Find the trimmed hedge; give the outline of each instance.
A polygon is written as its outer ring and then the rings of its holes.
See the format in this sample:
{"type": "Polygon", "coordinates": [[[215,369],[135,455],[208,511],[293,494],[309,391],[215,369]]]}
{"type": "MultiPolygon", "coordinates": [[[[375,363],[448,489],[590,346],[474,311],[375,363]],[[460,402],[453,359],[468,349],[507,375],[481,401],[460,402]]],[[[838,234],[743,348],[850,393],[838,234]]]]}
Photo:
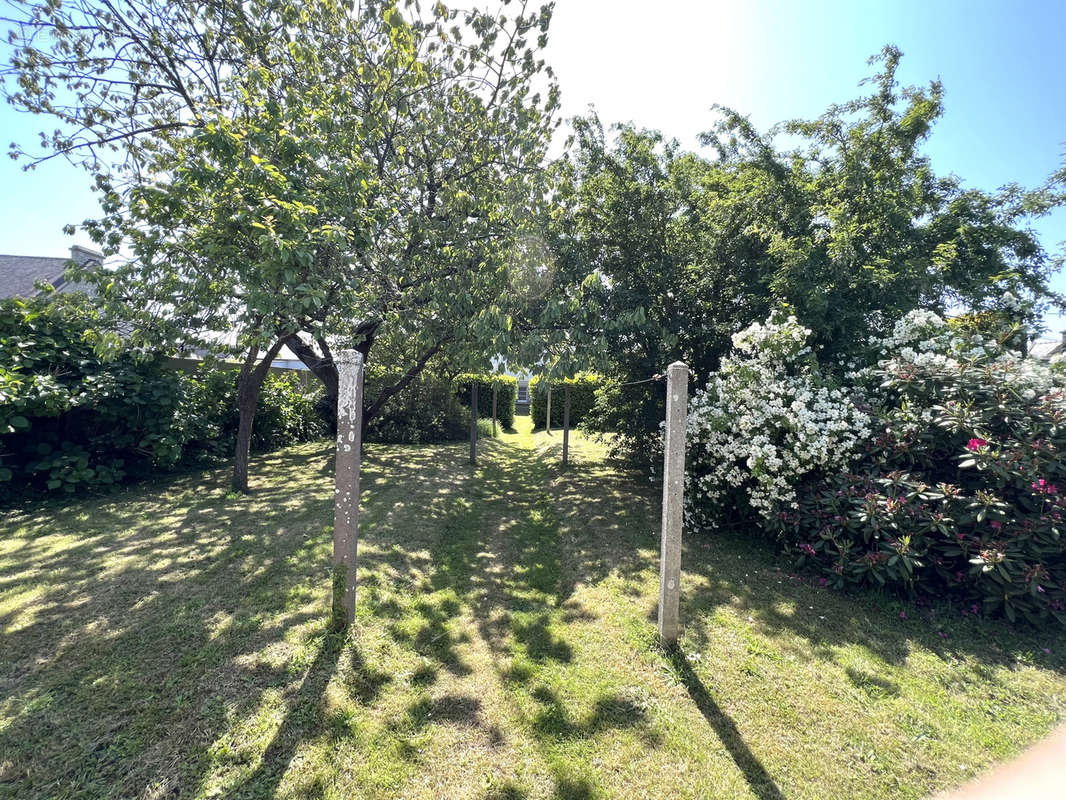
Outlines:
{"type": "MultiPolygon", "coordinates": [[[[590,373],[582,373],[572,378],[552,380],[552,425],[559,427],[563,425],[564,403],[564,387],[569,384],[571,391],[570,424],[572,428],[582,423],[594,405],[596,391],[605,384],[602,376],[590,373]]],[[[530,413],[532,417],[534,428],[544,428],[546,421],[547,387],[541,387],[541,376],[534,376],[530,382],[530,413]]]]}
{"type": "Polygon", "coordinates": [[[518,385],[517,378],[505,375],[468,373],[457,376],[453,383],[457,400],[469,410],[471,381],[477,380],[479,386],[478,395],[479,417],[491,420],[492,406],[492,389],[494,382],[497,387],[497,419],[505,429],[513,429],[518,385]]]}

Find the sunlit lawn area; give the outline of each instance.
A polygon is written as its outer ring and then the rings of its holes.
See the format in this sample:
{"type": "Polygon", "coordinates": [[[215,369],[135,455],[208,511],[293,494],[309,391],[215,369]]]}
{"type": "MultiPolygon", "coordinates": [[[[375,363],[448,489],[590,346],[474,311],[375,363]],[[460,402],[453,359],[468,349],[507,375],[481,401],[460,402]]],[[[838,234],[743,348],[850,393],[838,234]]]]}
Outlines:
{"type": "Polygon", "coordinates": [[[575,465],[565,473],[558,465],[560,434],[530,433],[528,418],[519,418],[520,431],[484,444],[480,466],[466,464],[466,446],[369,447],[365,462],[358,623],[347,637],[327,634],[332,484],[329,443],[296,447],[255,460],[252,497],[228,496],[225,471],[212,471],[67,505],[42,505],[0,518],[0,796],[15,798],[566,798],[919,797],[960,782],[1034,741],[1066,716],[1066,637],[1030,634],[873,598],[844,597],[790,575],[770,548],[736,534],[688,536],[684,565],[681,653],[668,655],[656,646],[658,489],[610,465],[596,444],[577,438],[575,465]]]}

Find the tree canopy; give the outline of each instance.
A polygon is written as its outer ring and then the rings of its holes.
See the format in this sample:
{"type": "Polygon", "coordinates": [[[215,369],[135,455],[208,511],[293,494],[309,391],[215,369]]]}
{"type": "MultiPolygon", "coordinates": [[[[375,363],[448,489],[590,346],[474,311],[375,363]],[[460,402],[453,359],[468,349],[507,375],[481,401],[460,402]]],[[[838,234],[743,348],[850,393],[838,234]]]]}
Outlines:
{"type": "MultiPolygon", "coordinates": [[[[104,300],[150,341],[209,343],[234,330],[245,359],[240,398],[249,433],[257,389],[277,349],[288,342],[335,393],[331,347],[354,346],[368,353],[378,337],[392,337],[408,360],[407,380],[448,347],[489,356],[509,328],[507,254],[541,198],[538,181],[558,99],[553,79],[537,55],[545,43],[551,7],[496,14],[373,0],[358,5],[320,0],[298,5],[275,1],[161,4],[145,0],[123,4],[85,0],[70,6],[30,5],[17,30],[13,70],[20,88],[8,98],[19,107],[59,117],[65,130],[43,140],[44,157],[62,155],[89,166],[104,197],[104,217],[85,226],[112,253],[129,252],[121,268],[97,276],[104,300]],[[121,162],[101,159],[100,148],[117,148],[121,162]]],[[[239,441],[235,485],[247,488],[239,441]]]]}
{"type": "MultiPolygon", "coordinates": [[[[684,152],[660,133],[620,125],[610,143],[595,116],[578,122],[575,145],[567,167],[573,192],[565,208],[555,252],[571,287],[580,285],[583,301],[573,327],[602,346],[608,372],[622,383],[648,378],[679,357],[692,366],[698,378],[706,378],[729,346],[730,335],[775,308],[786,308],[814,331],[814,348],[831,365],[862,348],[894,320],[916,307],[943,312],[1004,310],[1004,295],[1028,298],[1037,310],[1061,301],[1047,282],[1056,265],[1027,222],[1064,201],[1054,181],[1034,192],[1013,185],[993,194],[966,187],[957,177],[938,177],[922,147],[943,111],[941,84],[900,88],[895,77],[901,53],[890,46],[871,61],[880,69],[866,82],[873,90],[851,102],[833,106],[815,120],[786,122],[763,134],[739,113],[720,108],[721,122],[701,139],[713,155],[684,152]]],[[[662,398],[640,385],[602,392],[597,424],[645,447],[662,418],[662,398]]]]}

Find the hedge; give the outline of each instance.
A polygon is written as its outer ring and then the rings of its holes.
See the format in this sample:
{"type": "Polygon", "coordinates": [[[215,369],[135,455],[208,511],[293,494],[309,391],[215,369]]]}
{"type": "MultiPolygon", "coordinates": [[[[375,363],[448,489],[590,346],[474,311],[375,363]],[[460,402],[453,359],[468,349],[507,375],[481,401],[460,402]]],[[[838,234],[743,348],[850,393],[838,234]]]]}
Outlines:
{"type": "Polygon", "coordinates": [[[465,408],[469,409],[471,382],[476,380],[478,384],[479,417],[491,419],[492,407],[492,392],[493,384],[497,385],[497,419],[505,429],[513,429],[518,385],[517,378],[507,375],[467,373],[457,376],[453,382],[457,399],[465,408]]]}
{"type": "MultiPolygon", "coordinates": [[[[207,456],[231,455],[237,426],[236,401],[236,369],[207,363],[189,374],[176,369],[160,354],[124,350],[104,359],[90,345],[96,316],[87,301],[75,295],[0,302],[0,498],[40,491],[73,493],[85,487],[109,486],[207,456]]],[[[253,448],[260,450],[322,436],[326,431],[314,408],[314,396],[302,388],[294,374],[269,375],[262,390],[253,433],[253,448]]]]}
{"type": "MultiPolygon", "coordinates": [[[[571,389],[570,427],[578,426],[594,406],[596,390],[604,384],[603,376],[590,373],[583,373],[571,378],[553,380],[551,384],[552,392],[552,426],[562,427],[564,410],[564,387],[569,385],[571,389]]],[[[541,388],[541,376],[534,376],[530,382],[530,413],[533,420],[534,428],[545,428],[547,396],[546,386],[541,388]]]]}
{"type": "MultiPolygon", "coordinates": [[[[368,425],[365,438],[368,442],[398,444],[421,444],[460,441],[469,435],[469,417],[455,396],[452,385],[443,379],[430,375],[423,375],[414,379],[402,391],[390,398],[368,425]]],[[[368,367],[364,380],[365,406],[371,405],[379,395],[382,389],[394,383],[401,377],[399,373],[368,367]]]]}

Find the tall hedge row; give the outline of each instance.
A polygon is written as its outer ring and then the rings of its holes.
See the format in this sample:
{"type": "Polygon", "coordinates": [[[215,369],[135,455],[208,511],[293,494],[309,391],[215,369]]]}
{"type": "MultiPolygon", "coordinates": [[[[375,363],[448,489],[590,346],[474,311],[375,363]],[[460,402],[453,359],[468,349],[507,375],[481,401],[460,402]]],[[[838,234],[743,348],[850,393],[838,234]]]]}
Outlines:
{"type": "Polygon", "coordinates": [[[487,419],[491,418],[493,384],[497,386],[497,418],[504,428],[513,430],[518,383],[516,377],[504,375],[467,373],[457,376],[453,382],[457,399],[465,408],[469,409],[471,382],[478,381],[478,396],[479,416],[487,419]]]}
{"type": "MultiPolygon", "coordinates": [[[[570,424],[572,428],[581,423],[594,405],[596,390],[603,385],[603,377],[592,373],[582,373],[572,378],[556,379],[551,382],[552,396],[551,418],[553,427],[561,427],[563,423],[564,405],[564,388],[570,385],[571,397],[570,424]]],[[[535,428],[544,428],[546,421],[547,387],[540,376],[534,376],[530,382],[530,412],[535,428]]]]}

